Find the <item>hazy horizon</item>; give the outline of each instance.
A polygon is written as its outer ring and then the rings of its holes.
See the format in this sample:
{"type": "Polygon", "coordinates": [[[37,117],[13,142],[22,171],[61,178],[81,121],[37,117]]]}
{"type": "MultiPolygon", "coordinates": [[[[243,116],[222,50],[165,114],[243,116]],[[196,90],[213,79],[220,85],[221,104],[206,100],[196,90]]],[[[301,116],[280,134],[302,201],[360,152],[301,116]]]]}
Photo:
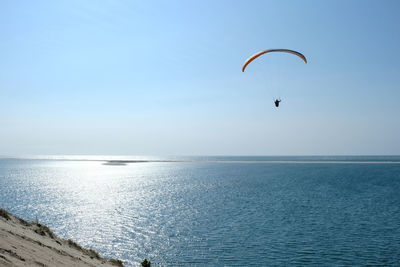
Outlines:
{"type": "Polygon", "coordinates": [[[400,155],[392,154],[381,155],[375,154],[329,155],[316,154],[302,155],[298,154],[286,155],[222,155],[215,154],[205,155],[155,155],[103,154],[61,154],[21,155],[0,155],[0,159],[45,160],[99,161],[127,161],[127,163],[137,161],[147,161],[152,162],[163,161],[168,162],[181,161],[185,162],[198,161],[210,161],[229,160],[241,162],[242,160],[245,162],[255,160],[255,162],[265,162],[263,161],[279,162],[281,158],[283,162],[300,162],[305,163],[314,161],[314,159],[318,161],[347,162],[357,162],[372,163],[376,162],[385,163],[391,163],[392,161],[399,164],[400,155]],[[383,162],[379,160],[384,160],[383,162]]]}

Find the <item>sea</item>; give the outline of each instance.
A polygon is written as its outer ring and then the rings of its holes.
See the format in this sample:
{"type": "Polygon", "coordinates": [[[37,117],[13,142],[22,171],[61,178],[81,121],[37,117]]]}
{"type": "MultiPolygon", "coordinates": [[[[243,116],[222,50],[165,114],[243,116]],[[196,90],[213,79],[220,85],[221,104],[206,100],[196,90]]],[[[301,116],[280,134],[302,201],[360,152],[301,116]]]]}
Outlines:
{"type": "Polygon", "coordinates": [[[18,216],[31,221],[37,220],[46,225],[61,237],[73,240],[85,247],[97,250],[102,256],[120,259],[128,266],[138,266],[144,258],[150,260],[153,266],[392,266],[400,266],[400,156],[307,156],[185,157],[79,156],[38,156],[22,158],[0,158],[0,206],[18,216]]]}

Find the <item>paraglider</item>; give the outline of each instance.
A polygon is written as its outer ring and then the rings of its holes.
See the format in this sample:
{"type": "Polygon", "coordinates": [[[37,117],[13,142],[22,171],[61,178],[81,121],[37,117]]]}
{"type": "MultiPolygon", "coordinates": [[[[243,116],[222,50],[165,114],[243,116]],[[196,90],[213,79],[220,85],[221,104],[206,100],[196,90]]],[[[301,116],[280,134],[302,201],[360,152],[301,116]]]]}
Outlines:
{"type": "MultiPolygon", "coordinates": [[[[246,68],[252,61],[256,59],[262,55],[273,52],[282,52],[292,54],[299,57],[301,59],[306,63],[307,63],[307,60],[305,56],[299,52],[293,50],[285,49],[268,49],[270,50],[261,51],[253,55],[245,61],[245,62],[242,68],[242,72],[244,72],[246,68]]],[[[275,101],[274,102],[276,107],[279,107],[279,102],[280,104],[281,100],[275,99],[275,101]]]]}

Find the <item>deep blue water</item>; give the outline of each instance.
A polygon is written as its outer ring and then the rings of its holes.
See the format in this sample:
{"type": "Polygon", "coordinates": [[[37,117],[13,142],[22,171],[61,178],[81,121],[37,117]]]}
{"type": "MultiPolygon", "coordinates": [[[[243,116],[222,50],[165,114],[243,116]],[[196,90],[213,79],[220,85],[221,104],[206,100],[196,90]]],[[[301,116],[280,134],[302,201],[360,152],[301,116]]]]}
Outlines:
{"type": "Polygon", "coordinates": [[[28,220],[38,219],[62,237],[72,239],[84,246],[98,250],[104,256],[122,259],[128,265],[136,265],[145,258],[162,265],[175,266],[179,265],[236,266],[254,265],[259,266],[311,265],[320,266],[387,265],[400,266],[400,157],[206,157],[192,158],[187,162],[157,162],[133,163],[122,166],[108,166],[96,161],[30,160],[0,159],[0,205],[15,214],[28,220]]]}

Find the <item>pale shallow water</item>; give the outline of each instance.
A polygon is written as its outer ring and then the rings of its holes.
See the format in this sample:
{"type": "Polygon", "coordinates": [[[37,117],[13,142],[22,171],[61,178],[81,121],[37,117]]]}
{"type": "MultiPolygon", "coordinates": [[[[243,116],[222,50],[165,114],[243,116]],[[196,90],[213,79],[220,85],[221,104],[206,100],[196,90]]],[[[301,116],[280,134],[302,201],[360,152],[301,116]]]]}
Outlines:
{"type": "MultiPolygon", "coordinates": [[[[50,157],[45,160],[0,159],[0,205],[15,214],[30,221],[37,218],[61,236],[72,239],[84,246],[98,250],[104,256],[122,259],[128,265],[136,265],[144,258],[150,259],[152,263],[171,266],[184,265],[242,266],[252,264],[259,266],[306,265],[325,266],[350,265],[400,265],[400,157],[371,157],[239,157],[145,158],[135,157],[129,159],[184,160],[184,162],[155,162],[133,163],[122,166],[103,165],[101,161],[76,161],[56,160],[50,157]]],[[[113,157],[118,160],[127,158],[113,157]]]]}

